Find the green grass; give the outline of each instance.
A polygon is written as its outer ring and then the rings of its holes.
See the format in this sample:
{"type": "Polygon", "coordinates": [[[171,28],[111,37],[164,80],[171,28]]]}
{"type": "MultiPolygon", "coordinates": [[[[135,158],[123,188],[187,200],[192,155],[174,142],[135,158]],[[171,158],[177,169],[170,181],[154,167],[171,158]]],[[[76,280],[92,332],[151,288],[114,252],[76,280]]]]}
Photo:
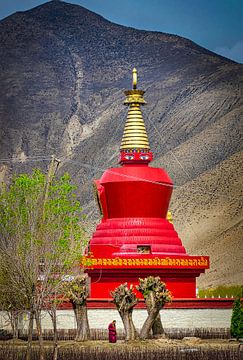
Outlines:
{"type": "Polygon", "coordinates": [[[204,289],[200,289],[198,290],[198,294],[199,298],[205,298],[205,297],[209,298],[213,297],[217,298],[219,297],[223,298],[230,297],[243,297],[243,285],[236,285],[228,286],[220,285],[220,286],[213,288],[204,289]]]}

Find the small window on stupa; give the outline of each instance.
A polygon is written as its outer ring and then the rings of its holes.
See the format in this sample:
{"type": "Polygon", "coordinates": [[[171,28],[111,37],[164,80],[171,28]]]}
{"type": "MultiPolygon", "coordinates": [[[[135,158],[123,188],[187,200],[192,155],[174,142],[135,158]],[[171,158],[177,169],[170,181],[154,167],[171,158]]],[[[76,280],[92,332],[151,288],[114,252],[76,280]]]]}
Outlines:
{"type": "Polygon", "coordinates": [[[137,251],[138,253],[149,254],[151,253],[151,246],[147,245],[142,245],[144,246],[137,246],[137,251]]]}

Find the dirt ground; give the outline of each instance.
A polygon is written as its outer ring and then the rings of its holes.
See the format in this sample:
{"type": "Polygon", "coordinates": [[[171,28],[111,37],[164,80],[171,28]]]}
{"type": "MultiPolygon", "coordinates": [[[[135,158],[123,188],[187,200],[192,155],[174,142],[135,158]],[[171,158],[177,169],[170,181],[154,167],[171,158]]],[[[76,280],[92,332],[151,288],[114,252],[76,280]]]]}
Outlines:
{"type": "MultiPolygon", "coordinates": [[[[185,338],[182,340],[160,339],[154,339],[143,341],[136,341],[126,342],[120,339],[117,343],[111,344],[106,340],[98,340],[82,342],[68,341],[60,341],[58,344],[58,360],[150,360],[234,360],[239,360],[243,359],[243,346],[237,341],[222,340],[216,339],[204,340],[197,338],[185,338]]],[[[12,339],[8,341],[0,341],[0,360],[25,360],[27,341],[18,341],[13,343],[12,339]]],[[[44,347],[45,360],[49,360],[53,359],[53,343],[45,340],[44,347]]],[[[39,349],[38,342],[34,341],[31,353],[31,359],[35,360],[39,360],[39,349]]]]}
{"type": "MultiPolygon", "coordinates": [[[[110,343],[106,340],[94,340],[81,342],[71,341],[58,341],[58,348],[67,348],[71,346],[73,348],[88,348],[111,349],[115,348],[116,349],[120,348],[129,350],[129,348],[134,349],[140,349],[144,348],[149,349],[163,348],[174,347],[172,348],[191,347],[210,348],[214,349],[221,348],[228,348],[229,346],[233,348],[237,348],[241,345],[239,341],[233,341],[226,339],[202,339],[194,337],[187,337],[181,340],[173,339],[156,339],[129,341],[119,340],[115,343],[110,343]]],[[[21,340],[13,341],[15,340],[0,340],[0,345],[10,346],[23,347],[27,346],[27,341],[21,340]]],[[[44,347],[52,347],[53,343],[50,341],[44,341],[44,347]]],[[[33,347],[38,347],[39,345],[38,341],[33,341],[33,347]]]]}

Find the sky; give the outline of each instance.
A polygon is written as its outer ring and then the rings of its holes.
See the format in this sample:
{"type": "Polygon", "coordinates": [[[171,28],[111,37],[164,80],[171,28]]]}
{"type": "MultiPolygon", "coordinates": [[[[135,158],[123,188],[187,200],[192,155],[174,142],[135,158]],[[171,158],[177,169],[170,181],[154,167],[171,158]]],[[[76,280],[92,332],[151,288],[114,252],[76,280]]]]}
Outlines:
{"type": "MultiPolygon", "coordinates": [[[[81,5],[115,23],[140,29],[159,31],[174,34],[185,37],[208,49],[238,62],[243,63],[243,0],[68,0],[65,2],[81,5]]],[[[17,11],[23,11],[49,1],[35,0],[0,0],[0,19],[1,19],[17,11]]]]}

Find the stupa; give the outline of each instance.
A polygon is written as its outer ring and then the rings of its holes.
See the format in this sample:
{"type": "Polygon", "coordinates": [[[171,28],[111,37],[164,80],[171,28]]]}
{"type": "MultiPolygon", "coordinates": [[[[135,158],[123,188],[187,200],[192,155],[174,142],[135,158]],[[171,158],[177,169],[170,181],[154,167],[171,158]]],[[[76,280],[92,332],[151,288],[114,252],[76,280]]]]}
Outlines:
{"type": "Polygon", "coordinates": [[[209,267],[209,258],[205,256],[191,256],[187,254],[168,214],[168,209],[173,187],[173,183],[166,171],[161,168],[155,168],[148,165],[153,158],[140,106],[147,104],[143,97],[145,91],[137,89],[137,71],[133,69],[133,89],[125,91],[126,98],[124,104],[128,106],[128,113],[120,148],[120,167],[107,169],[99,180],[94,181],[96,195],[102,218],[95,231],[89,243],[88,255],[84,257],[83,263],[90,278],[90,298],[106,299],[111,297],[110,292],[122,283],[138,285],[138,278],[151,275],[160,277],[171,291],[174,298],[196,298],[196,278],[209,267]]]}

